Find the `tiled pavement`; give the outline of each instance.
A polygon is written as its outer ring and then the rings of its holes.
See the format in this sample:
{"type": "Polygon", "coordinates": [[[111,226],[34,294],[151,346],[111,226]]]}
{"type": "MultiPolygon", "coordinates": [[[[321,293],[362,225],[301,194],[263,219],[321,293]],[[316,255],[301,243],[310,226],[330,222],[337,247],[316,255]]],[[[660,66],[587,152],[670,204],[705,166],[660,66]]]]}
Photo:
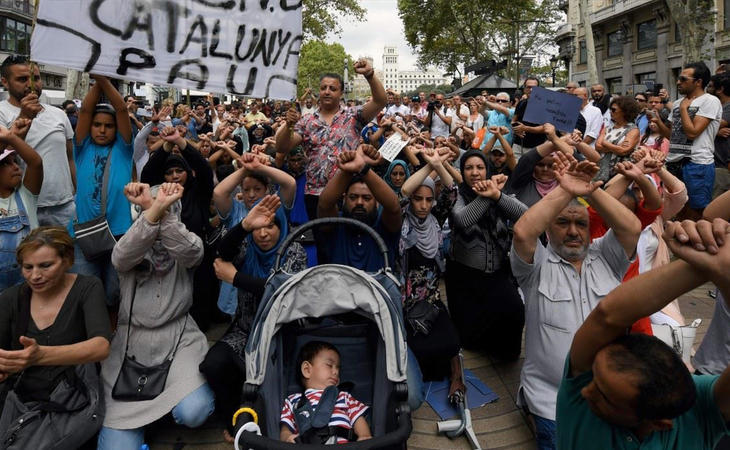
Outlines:
{"type": "MultiPolygon", "coordinates": [[[[535,449],[534,438],[528,421],[515,403],[515,397],[519,382],[519,375],[523,359],[511,364],[493,362],[488,357],[472,352],[465,352],[465,366],[473,371],[483,381],[500,396],[498,401],[472,410],[473,426],[482,448],[519,450],[535,449]]],[[[197,430],[187,430],[166,422],[156,426],[148,432],[147,439],[152,450],[185,449],[215,450],[229,449],[233,446],[223,442],[220,424],[210,423],[197,430]]],[[[409,449],[470,449],[465,437],[451,440],[436,433],[437,414],[425,404],[413,414],[413,432],[408,442],[409,449]]],[[[696,318],[702,318],[703,322],[697,332],[696,346],[704,336],[713,313],[715,300],[709,297],[708,292],[713,287],[707,284],[681,297],[680,305],[685,318],[690,322],[696,318]]],[[[223,326],[207,334],[213,342],[222,331],[223,326]]]]}

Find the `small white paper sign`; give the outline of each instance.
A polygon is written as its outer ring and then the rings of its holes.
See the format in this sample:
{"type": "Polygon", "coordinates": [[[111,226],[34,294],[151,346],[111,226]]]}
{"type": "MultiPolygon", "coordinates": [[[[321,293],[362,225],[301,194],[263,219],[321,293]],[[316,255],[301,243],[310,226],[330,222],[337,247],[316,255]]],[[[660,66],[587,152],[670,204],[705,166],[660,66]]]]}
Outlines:
{"type": "Polygon", "coordinates": [[[403,140],[401,134],[396,132],[388,139],[384,143],[379,150],[380,153],[387,161],[392,162],[406,145],[408,142],[408,140],[403,140]]]}

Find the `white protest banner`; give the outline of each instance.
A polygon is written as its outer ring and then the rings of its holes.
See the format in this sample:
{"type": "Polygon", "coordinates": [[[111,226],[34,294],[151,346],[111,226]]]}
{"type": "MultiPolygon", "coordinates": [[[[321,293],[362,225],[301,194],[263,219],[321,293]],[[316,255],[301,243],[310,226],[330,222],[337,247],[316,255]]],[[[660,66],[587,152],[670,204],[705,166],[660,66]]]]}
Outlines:
{"type": "Polygon", "coordinates": [[[408,142],[408,140],[403,140],[401,134],[396,132],[391,135],[380,148],[379,152],[384,158],[390,162],[392,162],[406,145],[408,142]]]}
{"type": "Polygon", "coordinates": [[[204,91],[256,97],[291,99],[295,96],[299,51],[302,40],[302,0],[41,0],[31,44],[31,58],[35,61],[123,79],[204,91]]]}

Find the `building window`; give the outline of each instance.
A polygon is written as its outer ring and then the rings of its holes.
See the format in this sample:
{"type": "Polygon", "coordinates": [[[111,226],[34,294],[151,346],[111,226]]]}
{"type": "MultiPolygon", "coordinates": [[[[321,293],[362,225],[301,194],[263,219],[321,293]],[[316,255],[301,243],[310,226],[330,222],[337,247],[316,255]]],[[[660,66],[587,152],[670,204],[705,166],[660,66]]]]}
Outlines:
{"type": "Polygon", "coordinates": [[[623,52],[623,45],[620,32],[616,31],[608,34],[607,39],[608,44],[607,47],[607,56],[610,57],[620,56],[623,52]]]}
{"type": "Polygon", "coordinates": [[[638,30],[637,37],[637,49],[642,50],[656,48],[657,39],[656,26],[656,20],[651,20],[649,21],[638,24],[637,29],[638,30]]]}
{"type": "Polygon", "coordinates": [[[616,94],[621,94],[622,80],[621,76],[616,78],[606,79],[606,84],[611,95],[616,94]]]}
{"type": "Polygon", "coordinates": [[[639,88],[636,92],[643,92],[646,90],[654,90],[654,85],[656,78],[656,72],[647,72],[649,73],[637,74],[636,78],[639,88]]]}
{"type": "Polygon", "coordinates": [[[586,45],[585,41],[580,41],[579,44],[579,64],[583,64],[587,63],[587,54],[586,45]]]}
{"type": "Polygon", "coordinates": [[[30,48],[30,36],[31,26],[24,23],[7,18],[2,18],[0,21],[0,50],[8,51],[26,55],[29,54],[30,48]]]}

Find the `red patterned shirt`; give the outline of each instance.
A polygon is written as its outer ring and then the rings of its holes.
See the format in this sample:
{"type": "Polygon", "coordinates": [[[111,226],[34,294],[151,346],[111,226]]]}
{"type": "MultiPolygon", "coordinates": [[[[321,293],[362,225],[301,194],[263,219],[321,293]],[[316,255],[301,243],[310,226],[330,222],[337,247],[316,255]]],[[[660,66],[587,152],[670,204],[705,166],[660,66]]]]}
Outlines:
{"type": "MultiPolygon", "coordinates": [[[[337,426],[347,429],[351,429],[356,421],[367,411],[368,407],[348,393],[340,390],[331,418],[330,417],[329,426],[337,426]]],[[[298,433],[294,412],[298,404],[302,394],[299,393],[288,396],[284,403],[281,413],[280,423],[287,426],[294,433],[298,433]]],[[[316,408],[320,400],[323,390],[321,389],[307,389],[305,393],[312,406],[316,408]]],[[[337,443],[341,444],[349,442],[346,439],[339,437],[337,443]]]]}
{"type": "Polygon", "coordinates": [[[330,125],[321,120],[319,110],[309,115],[302,117],[295,126],[294,131],[302,136],[302,146],[307,158],[305,195],[320,195],[328,181],[333,177],[337,169],[336,160],[338,154],[344,150],[355,150],[361,139],[360,132],[365,125],[362,116],[362,107],[350,109],[341,106],[339,110],[334,116],[330,125]]]}

